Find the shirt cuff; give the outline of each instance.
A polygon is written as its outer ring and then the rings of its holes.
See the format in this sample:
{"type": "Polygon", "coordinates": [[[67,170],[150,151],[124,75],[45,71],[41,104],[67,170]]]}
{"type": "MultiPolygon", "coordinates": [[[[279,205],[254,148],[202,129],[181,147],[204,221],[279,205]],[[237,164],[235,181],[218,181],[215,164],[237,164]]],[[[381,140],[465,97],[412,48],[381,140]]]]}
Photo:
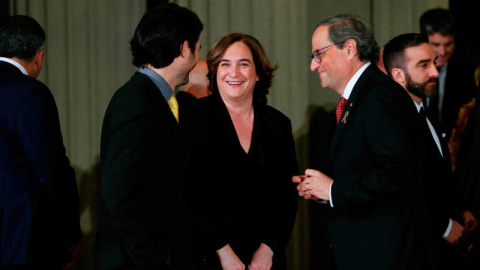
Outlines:
{"type": "Polygon", "coordinates": [[[453,224],[452,219],[449,219],[449,224],[443,236],[443,238],[449,237],[447,236],[449,235],[453,224]]]}
{"type": "Polygon", "coordinates": [[[332,188],[333,182],[332,182],[329,189],[329,196],[330,200],[329,200],[331,208],[332,207],[334,207],[332,197],[332,192],[331,194],[332,188]]]}

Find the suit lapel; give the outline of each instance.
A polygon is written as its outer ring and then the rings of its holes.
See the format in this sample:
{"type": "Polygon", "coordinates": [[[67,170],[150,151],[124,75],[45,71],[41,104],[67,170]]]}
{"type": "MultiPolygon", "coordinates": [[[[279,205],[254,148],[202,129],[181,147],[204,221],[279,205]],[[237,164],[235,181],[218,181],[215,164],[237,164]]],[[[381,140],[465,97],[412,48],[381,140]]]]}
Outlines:
{"type": "Polygon", "coordinates": [[[354,110],[358,104],[357,105],[358,94],[360,90],[364,84],[374,71],[372,63],[363,73],[358,80],[354,87],[346,104],[339,122],[334,134],[331,145],[330,150],[329,158],[330,164],[333,164],[334,153],[335,153],[338,146],[339,139],[340,139],[347,125],[351,123],[348,121],[353,121],[354,117],[354,110]]]}

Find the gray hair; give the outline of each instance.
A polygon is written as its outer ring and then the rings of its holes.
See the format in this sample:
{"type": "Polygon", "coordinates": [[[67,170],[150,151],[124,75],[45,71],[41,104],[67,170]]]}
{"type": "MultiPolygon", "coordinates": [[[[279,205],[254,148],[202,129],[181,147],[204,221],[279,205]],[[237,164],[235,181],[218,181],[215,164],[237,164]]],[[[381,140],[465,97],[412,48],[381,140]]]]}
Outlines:
{"type": "Polygon", "coordinates": [[[317,27],[322,26],[329,26],[329,38],[338,48],[343,49],[345,43],[348,39],[352,39],[356,41],[357,49],[360,61],[370,61],[376,63],[379,56],[379,47],[374,37],[373,31],[357,16],[346,14],[341,14],[329,18],[319,23],[317,27]]]}

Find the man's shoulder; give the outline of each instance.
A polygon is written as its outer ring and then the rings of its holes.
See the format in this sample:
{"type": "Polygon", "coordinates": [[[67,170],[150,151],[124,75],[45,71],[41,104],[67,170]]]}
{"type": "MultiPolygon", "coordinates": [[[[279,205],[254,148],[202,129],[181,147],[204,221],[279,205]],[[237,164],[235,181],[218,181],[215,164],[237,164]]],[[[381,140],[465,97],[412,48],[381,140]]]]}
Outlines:
{"type": "Polygon", "coordinates": [[[114,93],[110,102],[110,106],[115,105],[121,104],[128,105],[128,104],[133,105],[145,104],[152,100],[147,94],[155,91],[155,90],[159,91],[154,84],[146,75],[136,72],[130,79],[119,88],[114,93]]]}
{"type": "Polygon", "coordinates": [[[21,73],[11,73],[9,74],[4,74],[0,75],[0,94],[10,99],[15,98],[28,97],[32,96],[38,98],[45,97],[49,98],[53,96],[49,88],[45,84],[34,78],[32,78],[21,73]]]}
{"type": "Polygon", "coordinates": [[[468,78],[468,80],[473,81],[473,78],[475,70],[477,66],[472,62],[457,55],[453,55],[449,62],[448,61],[447,70],[447,77],[449,77],[454,76],[454,77],[459,79],[459,77],[468,78]]]}
{"type": "Polygon", "coordinates": [[[398,96],[408,96],[405,90],[397,83],[392,79],[382,72],[375,67],[374,69],[370,70],[370,74],[363,74],[368,76],[359,90],[359,95],[369,99],[374,99],[384,97],[398,98],[398,96]]]}

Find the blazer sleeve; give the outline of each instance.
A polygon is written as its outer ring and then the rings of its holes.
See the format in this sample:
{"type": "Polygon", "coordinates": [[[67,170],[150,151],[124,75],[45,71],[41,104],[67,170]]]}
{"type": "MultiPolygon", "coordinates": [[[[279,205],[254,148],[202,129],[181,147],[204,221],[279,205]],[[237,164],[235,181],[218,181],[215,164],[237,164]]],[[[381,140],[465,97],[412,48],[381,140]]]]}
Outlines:
{"type": "MultiPolygon", "coordinates": [[[[415,187],[421,175],[419,156],[415,154],[416,136],[415,131],[418,126],[414,120],[419,116],[415,114],[415,109],[411,99],[397,88],[391,89],[386,86],[380,86],[369,92],[358,106],[357,117],[349,121],[362,121],[361,130],[358,130],[358,135],[363,137],[362,143],[366,144],[364,153],[351,153],[351,155],[359,155],[365,159],[369,159],[369,168],[361,173],[350,175],[343,174],[335,179],[332,186],[332,199],[335,208],[351,211],[376,203],[381,200],[393,195],[404,192],[415,187]]],[[[345,166],[354,166],[357,164],[345,164],[345,166]]]]}
{"type": "Polygon", "coordinates": [[[268,163],[273,165],[265,173],[271,177],[269,184],[272,190],[269,194],[266,204],[265,215],[265,222],[263,225],[263,239],[260,240],[272,249],[274,253],[285,252],[291,236],[295,222],[298,203],[298,196],[296,186],[291,180],[293,176],[298,174],[298,166],[296,156],[295,145],[290,120],[286,118],[281,121],[282,125],[280,129],[272,135],[276,137],[275,144],[270,146],[275,149],[271,156],[272,160],[268,163]]]}
{"type": "Polygon", "coordinates": [[[36,177],[41,187],[41,194],[42,200],[45,204],[43,208],[47,219],[51,220],[52,231],[58,236],[52,237],[59,248],[67,249],[80,243],[82,237],[79,224],[79,197],[74,172],[67,157],[62,138],[57,108],[53,96],[47,87],[36,81],[24,89],[18,104],[17,119],[17,132],[24,150],[34,169],[36,177]]]}

